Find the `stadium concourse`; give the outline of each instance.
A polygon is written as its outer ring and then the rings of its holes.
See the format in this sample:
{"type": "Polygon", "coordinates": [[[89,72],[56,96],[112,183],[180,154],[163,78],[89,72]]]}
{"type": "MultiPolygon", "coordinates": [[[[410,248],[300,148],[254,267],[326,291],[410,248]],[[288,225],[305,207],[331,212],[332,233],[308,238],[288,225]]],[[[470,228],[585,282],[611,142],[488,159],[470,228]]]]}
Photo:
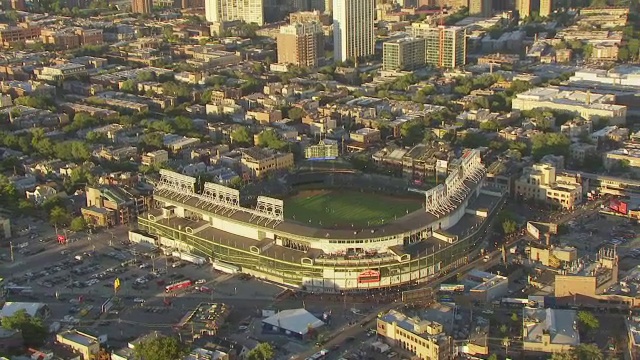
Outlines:
{"type": "MultiPolygon", "coordinates": [[[[484,183],[485,169],[478,150],[467,150],[452,166],[452,171],[443,183],[423,193],[424,206],[388,221],[348,226],[319,226],[313,223],[285,218],[287,200],[257,195],[254,204],[246,206],[239,191],[216,184],[205,183],[203,191],[199,193],[194,190],[196,179],[164,170],[154,192],[155,208],[139,218],[139,228],[155,236],[160,244],[170,244],[209,259],[215,263],[233,266],[242,272],[292,288],[321,293],[340,293],[344,291],[395,290],[425,282],[469,261],[477,254],[488,224],[504,203],[505,195],[501,190],[486,187],[484,183]]],[[[335,173],[326,171],[312,176],[313,180],[304,184],[304,189],[329,190],[338,187],[341,191],[348,190],[344,184],[352,184],[357,191],[367,192],[365,186],[371,183],[369,176],[355,173],[335,173]]],[[[408,183],[384,190],[389,193],[409,195],[408,183]]],[[[300,182],[288,186],[294,194],[300,182]]],[[[399,184],[399,179],[389,179],[389,184],[399,184]]]]}

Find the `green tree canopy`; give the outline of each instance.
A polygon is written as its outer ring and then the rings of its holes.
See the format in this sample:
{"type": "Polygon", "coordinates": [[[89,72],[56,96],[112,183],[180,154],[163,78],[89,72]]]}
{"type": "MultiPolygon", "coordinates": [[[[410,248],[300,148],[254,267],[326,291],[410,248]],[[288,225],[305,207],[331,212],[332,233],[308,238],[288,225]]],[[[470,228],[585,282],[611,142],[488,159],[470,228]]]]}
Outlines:
{"type": "Polygon", "coordinates": [[[42,345],[47,335],[47,331],[39,318],[32,317],[24,310],[19,310],[12,315],[3,317],[1,321],[1,324],[4,329],[13,330],[21,330],[24,340],[26,346],[38,346],[42,345]]]}
{"type": "Polygon", "coordinates": [[[577,315],[578,321],[581,326],[582,326],[587,330],[593,330],[598,329],[600,325],[599,321],[591,312],[587,311],[580,311],[577,315]]]}
{"type": "Polygon", "coordinates": [[[252,143],[252,139],[251,135],[246,127],[238,127],[238,128],[234,130],[231,134],[231,139],[232,143],[236,143],[242,146],[246,146],[251,144],[252,143]]]}
{"type": "Polygon", "coordinates": [[[85,230],[87,226],[86,220],[81,216],[77,216],[79,217],[76,217],[71,221],[69,229],[77,232],[85,230]]]}
{"type": "Polygon", "coordinates": [[[545,134],[539,134],[532,137],[532,154],[535,159],[539,160],[546,155],[551,154],[568,156],[570,146],[571,142],[569,138],[563,134],[557,133],[549,133],[545,134]]]}
{"type": "Polygon", "coordinates": [[[288,114],[288,118],[294,121],[298,121],[301,120],[305,113],[305,112],[302,108],[296,107],[292,107],[294,108],[289,109],[288,114]]]}
{"type": "Polygon", "coordinates": [[[30,107],[55,111],[56,107],[53,98],[44,95],[42,96],[22,96],[15,99],[14,102],[17,105],[27,106],[30,107]]]}
{"type": "Polygon", "coordinates": [[[581,344],[573,349],[572,354],[574,359],[579,360],[604,360],[604,356],[599,348],[594,344],[581,344]]]}
{"type": "Polygon", "coordinates": [[[247,354],[246,359],[249,360],[272,360],[275,354],[273,347],[268,343],[261,343],[253,349],[247,354]]]}
{"type": "Polygon", "coordinates": [[[263,147],[267,147],[271,149],[280,150],[286,147],[287,143],[279,138],[278,134],[272,129],[267,129],[269,130],[265,130],[258,135],[258,145],[263,147]]]}
{"type": "Polygon", "coordinates": [[[63,226],[69,224],[71,216],[68,211],[64,208],[60,206],[55,206],[50,212],[49,216],[49,220],[52,225],[59,226],[63,226]]]}
{"type": "Polygon", "coordinates": [[[401,132],[402,142],[405,146],[412,146],[416,144],[421,142],[424,138],[425,127],[423,123],[416,121],[408,121],[403,124],[401,128],[401,132]]]}
{"type": "Polygon", "coordinates": [[[173,360],[181,358],[187,354],[187,349],[185,345],[180,342],[176,337],[157,337],[138,344],[134,349],[134,355],[136,360],[173,360]]]}

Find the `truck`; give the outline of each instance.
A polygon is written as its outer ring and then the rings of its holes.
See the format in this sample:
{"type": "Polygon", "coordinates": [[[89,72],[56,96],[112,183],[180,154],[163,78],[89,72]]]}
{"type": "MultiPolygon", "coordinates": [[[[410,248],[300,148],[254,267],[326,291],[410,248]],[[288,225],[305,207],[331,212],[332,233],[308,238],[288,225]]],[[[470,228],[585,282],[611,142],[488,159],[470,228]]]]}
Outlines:
{"type": "Polygon", "coordinates": [[[222,262],[215,260],[212,264],[213,269],[224,273],[231,274],[236,274],[240,272],[240,268],[236,266],[222,262]]]}
{"type": "Polygon", "coordinates": [[[194,255],[189,253],[173,251],[172,256],[184,261],[192,263],[198,265],[202,265],[206,263],[206,259],[202,257],[194,255]]]}

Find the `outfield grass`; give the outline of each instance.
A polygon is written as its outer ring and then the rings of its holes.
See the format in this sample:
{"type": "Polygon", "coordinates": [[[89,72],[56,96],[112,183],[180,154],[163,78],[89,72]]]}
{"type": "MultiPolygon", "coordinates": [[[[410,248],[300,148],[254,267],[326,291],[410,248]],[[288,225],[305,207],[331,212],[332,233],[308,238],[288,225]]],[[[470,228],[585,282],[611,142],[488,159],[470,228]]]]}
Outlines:
{"type": "Polygon", "coordinates": [[[333,190],[304,190],[292,197],[285,199],[285,217],[303,223],[308,223],[314,226],[331,227],[335,226],[342,227],[376,225],[390,222],[407,214],[421,208],[422,204],[419,199],[410,197],[404,198],[365,192],[333,190]]]}

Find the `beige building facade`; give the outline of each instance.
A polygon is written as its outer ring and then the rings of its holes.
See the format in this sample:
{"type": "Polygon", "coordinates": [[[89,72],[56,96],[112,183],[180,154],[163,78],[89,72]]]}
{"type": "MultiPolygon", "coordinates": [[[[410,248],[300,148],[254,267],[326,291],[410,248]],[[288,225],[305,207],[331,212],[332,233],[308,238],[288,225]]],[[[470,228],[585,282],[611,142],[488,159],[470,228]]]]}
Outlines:
{"type": "Polygon", "coordinates": [[[452,350],[453,342],[452,337],[445,333],[443,325],[434,321],[423,320],[416,318],[412,318],[392,309],[389,313],[378,317],[377,322],[377,334],[382,337],[391,345],[400,347],[414,354],[418,358],[424,360],[443,360],[452,358],[452,350]]]}
{"type": "Polygon", "coordinates": [[[582,186],[579,180],[574,177],[556,174],[556,168],[548,164],[535,164],[531,167],[525,168],[521,177],[515,181],[515,196],[522,199],[531,199],[543,201],[567,209],[573,209],[582,202],[582,186]]]}

